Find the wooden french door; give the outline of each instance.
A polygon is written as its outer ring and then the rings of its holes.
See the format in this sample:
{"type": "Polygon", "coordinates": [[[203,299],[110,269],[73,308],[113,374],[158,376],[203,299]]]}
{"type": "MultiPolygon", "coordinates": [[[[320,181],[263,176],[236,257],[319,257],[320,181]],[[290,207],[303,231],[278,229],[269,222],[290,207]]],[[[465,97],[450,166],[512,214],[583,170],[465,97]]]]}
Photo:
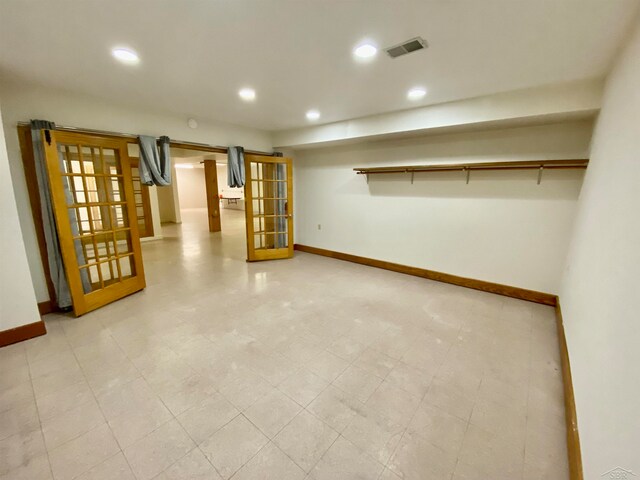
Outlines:
{"type": "Polygon", "coordinates": [[[247,237],[247,261],[255,261],[288,258],[293,257],[293,203],[292,162],[290,158],[250,155],[246,154],[245,159],[245,206],[247,237]]]}
{"type": "Polygon", "coordinates": [[[110,139],[82,134],[48,130],[44,130],[43,137],[52,200],[61,250],[75,315],[79,316],[144,288],[145,284],[131,171],[126,142],[118,139],[110,139]]]}
{"type": "Polygon", "coordinates": [[[137,224],[140,238],[151,237],[155,236],[154,235],[149,190],[148,186],[143,184],[140,180],[139,163],[139,159],[134,157],[130,157],[131,177],[133,188],[133,195],[136,213],[137,224]]]}

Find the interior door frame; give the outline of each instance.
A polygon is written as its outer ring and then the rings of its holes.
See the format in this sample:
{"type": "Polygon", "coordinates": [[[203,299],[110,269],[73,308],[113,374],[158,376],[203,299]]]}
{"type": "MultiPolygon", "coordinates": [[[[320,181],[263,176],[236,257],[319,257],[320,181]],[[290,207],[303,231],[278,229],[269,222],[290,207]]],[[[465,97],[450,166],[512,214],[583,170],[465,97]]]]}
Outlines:
{"type": "Polygon", "coordinates": [[[120,298],[144,289],[146,284],[137,222],[127,143],[124,139],[109,139],[77,133],[43,130],[42,136],[54,213],[57,225],[60,247],[73,304],[73,311],[77,317],[114,301],[114,297],[120,298]],[[80,268],[67,268],[68,265],[79,265],[73,237],[59,233],[72,231],[59,161],[57,146],[58,142],[68,144],[86,144],[118,151],[120,160],[129,226],[133,264],[135,275],[92,292],[84,293],[80,268]],[[136,221],[132,222],[133,217],[136,221]]]}
{"type": "Polygon", "coordinates": [[[294,254],[293,219],[293,182],[292,159],[285,157],[276,157],[272,156],[268,157],[249,154],[244,154],[245,170],[245,184],[244,188],[245,204],[245,217],[247,252],[247,262],[292,258],[294,254]],[[253,187],[251,175],[251,162],[279,164],[285,163],[287,167],[287,247],[276,249],[266,249],[256,250],[253,223],[254,218],[253,209],[253,187]]]}
{"type": "Polygon", "coordinates": [[[205,189],[207,200],[207,208],[209,232],[220,232],[222,229],[221,225],[220,202],[218,187],[217,164],[215,159],[207,159],[202,162],[204,163],[205,189]]]}

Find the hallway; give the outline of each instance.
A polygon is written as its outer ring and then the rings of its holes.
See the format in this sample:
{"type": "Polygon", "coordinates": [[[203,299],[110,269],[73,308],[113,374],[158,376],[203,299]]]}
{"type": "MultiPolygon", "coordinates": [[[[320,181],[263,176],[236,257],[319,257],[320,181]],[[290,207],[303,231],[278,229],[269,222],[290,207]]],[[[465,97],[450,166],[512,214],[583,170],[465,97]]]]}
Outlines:
{"type": "Polygon", "coordinates": [[[245,263],[244,212],[222,210],[222,233],[208,234],[205,211],[184,211],[183,224],[163,226],[164,240],[143,243],[147,289],[78,319],[62,315],[46,316],[48,335],[2,349],[0,357],[5,370],[0,381],[3,393],[0,403],[0,478],[56,479],[292,479],[392,479],[563,478],[567,475],[562,388],[553,308],[298,252],[293,260],[245,263]]]}

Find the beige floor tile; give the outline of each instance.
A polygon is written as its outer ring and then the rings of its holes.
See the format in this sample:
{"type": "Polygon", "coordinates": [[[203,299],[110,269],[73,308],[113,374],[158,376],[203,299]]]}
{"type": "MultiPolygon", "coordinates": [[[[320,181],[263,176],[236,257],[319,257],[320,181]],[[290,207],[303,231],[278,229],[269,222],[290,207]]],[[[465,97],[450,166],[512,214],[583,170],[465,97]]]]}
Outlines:
{"type": "Polygon", "coordinates": [[[321,378],[328,382],[334,381],[350,364],[345,360],[328,351],[323,351],[316,356],[307,363],[305,365],[306,368],[321,378]]]}
{"type": "Polygon", "coordinates": [[[423,370],[412,367],[402,362],[398,362],[385,378],[387,382],[417,397],[422,398],[428,389],[432,381],[433,376],[423,370]]]}
{"type": "Polygon", "coordinates": [[[304,471],[299,467],[273,443],[269,442],[247,463],[233,476],[233,480],[300,480],[304,479],[306,475],[304,471]]]}
{"type": "Polygon", "coordinates": [[[305,363],[309,361],[318,354],[322,352],[323,348],[315,343],[300,336],[295,336],[281,348],[280,353],[291,360],[298,363],[305,363]]]}
{"type": "Polygon", "coordinates": [[[382,382],[381,378],[369,373],[361,368],[352,365],[343,372],[332,384],[358,400],[365,403],[382,382]]]}
{"type": "Polygon", "coordinates": [[[430,443],[448,452],[457,456],[462,444],[466,431],[468,423],[455,416],[450,414],[443,410],[427,403],[422,403],[418,408],[414,416],[407,427],[408,432],[419,435],[430,443]]]}
{"type": "Polygon", "coordinates": [[[86,381],[83,371],[77,366],[75,366],[67,370],[68,369],[57,370],[48,374],[42,375],[32,379],[33,391],[36,398],[38,398],[57,392],[65,388],[81,382],[86,381]]]}
{"type": "Polygon", "coordinates": [[[41,419],[45,420],[56,416],[91,401],[95,399],[92,391],[86,381],[81,381],[51,394],[36,398],[39,414],[41,419]]]}
{"type": "Polygon", "coordinates": [[[432,383],[424,397],[424,402],[442,409],[453,415],[457,416],[464,421],[468,421],[475,405],[475,399],[464,394],[465,393],[451,386],[432,383]]]}
{"type": "Polygon", "coordinates": [[[306,472],[310,471],[335,440],[338,436],[338,433],[326,424],[306,411],[303,411],[295,418],[275,437],[274,441],[278,447],[282,450],[300,467],[306,472]]]}
{"type": "Polygon", "coordinates": [[[156,479],[171,480],[220,480],[222,478],[200,450],[196,448],[172,465],[163,472],[160,477],[156,477],[156,479]]]}
{"type": "Polygon", "coordinates": [[[176,420],[171,420],[134,444],[124,449],[124,454],[136,477],[140,480],[147,480],[156,476],[184,456],[195,447],[195,444],[176,420]]]}
{"type": "Polygon", "coordinates": [[[408,480],[423,480],[426,478],[448,478],[453,474],[456,464],[456,455],[447,452],[438,448],[417,435],[406,432],[389,462],[387,466],[395,473],[402,478],[408,480]]]}
{"type": "Polygon", "coordinates": [[[275,389],[271,384],[259,375],[253,372],[242,371],[218,387],[219,392],[223,394],[235,407],[242,411],[248,408],[254,403],[268,394],[275,389]]]}
{"type": "Polygon", "coordinates": [[[224,479],[228,479],[246,463],[268,442],[268,438],[261,433],[259,429],[242,415],[239,415],[220,429],[199,446],[202,451],[224,479]]]}
{"type": "Polygon", "coordinates": [[[147,406],[160,402],[157,396],[151,389],[143,378],[140,377],[128,383],[117,388],[110,389],[107,392],[97,396],[98,402],[107,420],[111,420],[120,416],[137,412],[147,406]]]}
{"type": "Polygon", "coordinates": [[[281,383],[277,388],[302,406],[306,406],[311,402],[328,386],[328,382],[311,372],[305,368],[301,368],[281,383]]]}
{"type": "Polygon", "coordinates": [[[159,400],[137,407],[137,408],[108,421],[110,427],[121,448],[123,449],[133,444],[173,418],[174,418],[164,405],[159,400]]]}
{"type": "Polygon", "coordinates": [[[68,370],[80,367],[79,366],[75,356],[71,350],[67,350],[62,352],[53,354],[32,362],[30,362],[30,369],[32,378],[34,378],[52,373],[59,370],[68,370]]]}
{"type": "Polygon", "coordinates": [[[327,350],[341,358],[349,362],[352,362],[364,351],[366,347],[347,336],[341,336],[330,345],[327,350]]]}
{"type": "Polygon", "coordinates": [[[104,424],[68,442],[53,450],[49,451],[49,457],[53,473],[56,480],[68,480],[73,479],[94,467],[114,455],[119,451],[119,447],[108,426],[104,424]]]}
{"type": "Polygon", "coordinates": [[[385,378],[393,368],[398,361],[385,354],[371,348],[368,348],[355,360],[354,365],[363,369],[381,378],[385,378]]]}
{"type": "Polygon", "coordinates": [[[219,393],[215,393],[198,404],[182,413],[177,418],[182,425],[191,437],[197,444],[201,444],[223,426],[229,422],[240,413],[236,408],[219,393]]]}
{"type": "Polygon", "coordinates": [[[366,403],[367,407],[386,417],[396,423],[406,426],[414,414],[419,404],[421,399],[396,387],[388,382],[384,381],[370,397],[366,403]]]}
{"type": "Polygon", "coordinates": [[[83,364],[83,369],[85,373],[87,380],[95,395],[99,396],[121,388],[128,383],[133,381],[141,377],[140,371],[128,360],[125,361],[107,365],[95,363],[88,367],[83,364]]]}
{"type": "Polygon", "coordinates": [[[509,435],[509,431],[498,434],[486,431],[469,423],[459,455],[459,461],[486,475],[496,475],[520,477],[523,471],[524,457],[524,438],[520,439],[509,435]]]}
{"type": "Polygon", "coordinates": [[[354,444],[371,457],[383,465],[385,465],[395,450],[405,430],[405,426],[394,422],[372,410],[367,408],[363,411],[355,415],[350,423],[342,432],[342,436],[354,444]]]}
{"type": "Polygon", "coordinates": [[[272,438],[301,411],[302,407],[278,390],[274,390],[255,403],[250,407],[244,411],[244,415],[268,437],[272,438]]]}
{"type": "Polygon", "coordinates": [[[119,453],[99,464],[77,478],[77,480],[136,480],[130,468],[128,463],[123,454],[120,451],[119,453]]]}
{"type": "Polygon", "coordinates": [[[385,467],[374,460],[352,443],[340,436],[333,444],[314,468],[311,473],[310,477],[316,480],[377,479],[385,467]]]}
{"type": "Polygon", "coordinates": [[[184,381],[197,373],[185,362],[179,358],[157,363],[151,366],[148,366],[140,370],[143,376],[149,385],[155,392],[160,393],[172,389],[175,384],[184,381]]]}
{"type": "Polygon", "coordinates": [[[357,400],[349,396],[341,390],[330,384],[307,408],[307,410],[339,432],[343,431],[345,427],[349,424],[353,417],[364,409],[364,404],[357,400]]]}
{"type": "Polygon", "coordinates": [[[105,419],[95,399],[91,399],[90,401],[80,405],[57,416],[46,419],[42,421],[42,429],[47,449],[50,451],[81,435],[86,433],[105,423],[105,419]]]}
{"type": "Polygon", "coordinates": [[[173,415],[178,415],[203,401],[216,392],[215,384],[210,378],[197,374],[171,386],[158,395],[173,415]]]}
{"type": "Polygon", "coordinates": [[[558,463],[550,463],[540,459],[529,458],[531,459],[525,461],[522,480],[546,480],[550,479],[565,480],[569,480],[570,476],[567,462],[563,460],[558,463]]]}
{"type": "Polygon", "coordinates": [[[0,396],[0,412],[4,412],[34,401],[34,391],[30,380],[28,381],[3,390],[0,396]]]}
{"type": "Polygon", "coordinates": [[[32,400],[10,410],[0,413],[0,441],[18,433],[27,433],[40,428],[40,422],[37,409],[35,404],[32,400]]]}
{"type": "Polygon", "coordinates": [[[508,431],[513,435],[522,438],[525,434],[527,423],[526,412],[526,408],[513,405],[507,406],[501,403],[497,403],[491,400],[480,399],[475,403],[469,422],[489,432],[498,433],[508,431]]]}
{"type": "Polygon", "coordinates": [[[30,432],[21,432],[8,437],[0,441],[0,475],[4,475],[11,471],[18,469],[28,468],[33,459],[44,454],[46,450],[41,430],[37,429],[30,432]]]}
{"type": "Polygon", "coordinates": [[[53,479],[47,454],[45,453],[29,459],[17,468],[10,471],[4,475],[0,474],[0,480],[51,480],[53,479]]]}

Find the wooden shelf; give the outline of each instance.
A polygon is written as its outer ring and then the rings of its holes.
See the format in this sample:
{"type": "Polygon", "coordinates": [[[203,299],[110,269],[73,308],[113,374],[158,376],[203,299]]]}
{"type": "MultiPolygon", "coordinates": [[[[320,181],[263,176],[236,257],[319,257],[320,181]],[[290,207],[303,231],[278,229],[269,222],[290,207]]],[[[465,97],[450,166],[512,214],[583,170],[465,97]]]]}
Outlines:
{"type": "Polygon", "coordinates": [[[589,163],[589,159],[573,159],[569,160],[540,160],[518,161],[494,162],[471,163],[457,164],[443,164],[400,166],[361,168],[354,168],[355,173],[364,175],[377,174],[410,173],[425,172],[461,171],[482,170],[515,170],[538,169],[586,169],[589,163]]]}

